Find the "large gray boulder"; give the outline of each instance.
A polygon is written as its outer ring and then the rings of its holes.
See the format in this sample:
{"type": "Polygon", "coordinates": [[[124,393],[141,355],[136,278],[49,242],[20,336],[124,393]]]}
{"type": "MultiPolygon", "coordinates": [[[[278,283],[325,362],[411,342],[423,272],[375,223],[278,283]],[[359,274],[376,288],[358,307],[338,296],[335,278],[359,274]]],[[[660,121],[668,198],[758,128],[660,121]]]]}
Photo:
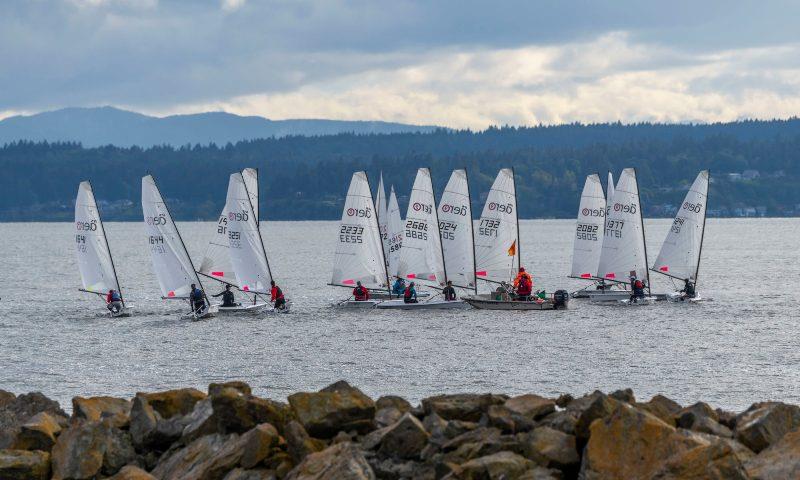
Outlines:
{"type": "Polygon", "coordinates": [[[310,435],[320,438],[331,438],[341,431],[355,431],[359,433],[365,433],[374,429],[375,404],[373,400],[358,389],[344,382],[340,381],[317,392],[306,392],[296,393],[288,397],[289,404],[295,417],[310,435]]]}

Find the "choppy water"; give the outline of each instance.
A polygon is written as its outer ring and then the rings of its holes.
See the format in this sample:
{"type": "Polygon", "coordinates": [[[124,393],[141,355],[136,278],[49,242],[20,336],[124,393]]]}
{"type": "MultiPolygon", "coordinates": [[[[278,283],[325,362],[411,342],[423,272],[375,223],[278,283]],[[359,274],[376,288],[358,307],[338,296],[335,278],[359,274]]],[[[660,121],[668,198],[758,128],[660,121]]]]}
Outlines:
{"type": "MultiPolygon", "coordinates": [[[[72,247],[72,223],[0,224],[0,298],[0,388],[20,393],[38,389],[69,407],[71,396],[101,394],[131,396],[134,392],[188,386],[203,388],[211,381],[246,379],[260,395],[281,399],[293,391],[318,389],[338,379],[347,379],[371,395],[400,394],[414,401],[434,393],[463,391],[532,392],[548,395],[632,387],[640,399],[661,392],[683,403],[704,400],[721,407],[743,409],[755,400],[772,399],[800,402],[800,361],[798,311],[800,267],[797,250],[800,219],[756,219],[747,220],[709,220],[699,282],[700,294],[715,301],[693,305],[661,303],[647,308],[606,307],[574,300],[566,312],[486,312],[472,310],[441,312],[340,311],[327,306],[347,295],[337,288],[325,286],[330,276],[335,222],[264,222],[262,227],[275,276],[295,305],[292,314],[266,317],[226,317],[196,323],[178,319],[179,305],[161,301],[140,223],[109,223],[106,227],[124,291],[138,314],[129,319],[107,319],[98,299],[78,292],[79,278],[72,247]]],[[[522,221],[522,260],[534,273],[537,287],[577,289],[583,282],[567,279],[574,221],[522,221]]],[[[202,255],[213,225],[206,223],[180,223],[187,246],[197,262],[202,255]]],[[[653,259],[671,221],[646,221],[649,253],[653,259]]],[[[654,290],[671,289],[670,281],[654,276],[654,290]]]]}

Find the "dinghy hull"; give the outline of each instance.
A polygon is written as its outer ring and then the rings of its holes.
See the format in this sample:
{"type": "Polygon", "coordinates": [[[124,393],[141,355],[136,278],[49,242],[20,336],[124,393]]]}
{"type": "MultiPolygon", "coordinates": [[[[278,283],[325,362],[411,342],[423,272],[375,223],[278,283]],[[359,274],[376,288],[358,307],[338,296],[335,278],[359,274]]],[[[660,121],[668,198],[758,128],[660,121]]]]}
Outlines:
{"type": "Polygon", "coordinates": [[[382,309],[417,310],[439,310],[462,309],[469,308],[469,304],[459,300],[453,301],[448,301],[441,299],[434,299],[426,301],[421,301],[417,303],[406,303],[401,299],[397,300],[392,300],[379,303],[375,308],[382,309]]]}
{"type": "Polygon", "coordinates": [[[121,309],[117,312],[109,311],[109,316],[112,318],[123,318],[132,316],[133,309],[133,305],[126,305],[121,309]]]}
{"type": "Polygon", "coordinates": [[[257,313],[270,307],[270,305],[266,303],[256,303],[258,304],[239,305],[231,307],[218,306],[218,313],[221,315],[231,315],[238,314],[257,313]]]}
{"type": "Polygon", "coordinates": [[[375,308],[377,304],[381,303],[381,301],[375,300],[359,301],[351,300],[346,301],[332,305],[337,308],[358,309],[370,309],[375,308]]]}

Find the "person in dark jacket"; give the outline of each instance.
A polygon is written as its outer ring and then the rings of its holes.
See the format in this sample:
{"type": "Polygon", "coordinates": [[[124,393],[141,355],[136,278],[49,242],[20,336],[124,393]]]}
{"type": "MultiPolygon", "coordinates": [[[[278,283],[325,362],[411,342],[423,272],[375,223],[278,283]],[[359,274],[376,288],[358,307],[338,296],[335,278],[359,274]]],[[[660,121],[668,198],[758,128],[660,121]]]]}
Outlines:
{"type": "Polygon", "coordinates": [[[681,292],[685,298],[695,298],[697,294],[696,293],[695,285],[689,279],[685,279],[685,283],[684,287],[681,292]]]}
{"type": "Polygon", "coordinates": [[[117,290],[110,289],[106,297],[107,307],[112,313],[117,313],[123,308],[121,296],[117,290]]]}
{"type": "Polygon", "coordinates": [[[222,307],[233,307],[239,305],[235,301],[235,296],[231,289],[231,285],[226,283],[225,289],[221,292],[215,295],[211,295],[214,297],[218,297],[222,296],[222,307]]]}
{"type": "Polygon", "coordinates": [[[197,288],[196,284],[191,284],[190,289],[191,287],[189,298],[192,309],[195,313],[199,313],[205,306],[205,293],[199,288],[197,288]]]}
{"type": "Polygon", "coordinates": [[[457,295],[455,290],[452,284],[452,281],[448,280],[446,285],[442,292],[443,296],[446,301],[457,301],[457,295]]]}

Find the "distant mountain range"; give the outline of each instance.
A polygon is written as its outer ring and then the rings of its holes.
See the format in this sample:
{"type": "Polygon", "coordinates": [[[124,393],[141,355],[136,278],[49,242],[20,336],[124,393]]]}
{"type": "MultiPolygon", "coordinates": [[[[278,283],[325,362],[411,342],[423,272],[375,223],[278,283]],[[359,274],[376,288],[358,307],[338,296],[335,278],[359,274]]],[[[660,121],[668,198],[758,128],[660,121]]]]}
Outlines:
{"type": "Polygon", "coordinates": [[[308,119],[274,120],[256,116],[243,116],[220,112],[155,117],[111,107],[67,108],[25,116],[13,116],[0,121],[0,145],[20,140],[45,141],[70,141],[81,142],[86,148],[112,144],[120,147],[137,146],[204,144],[214,143],[218,145],[251,139],[300,135],[305,136],[332,135],[342,133],[369,134],[384,134],[434,131],[436,126],[422,126],[376,121],[349,121],[308,119]]]}

